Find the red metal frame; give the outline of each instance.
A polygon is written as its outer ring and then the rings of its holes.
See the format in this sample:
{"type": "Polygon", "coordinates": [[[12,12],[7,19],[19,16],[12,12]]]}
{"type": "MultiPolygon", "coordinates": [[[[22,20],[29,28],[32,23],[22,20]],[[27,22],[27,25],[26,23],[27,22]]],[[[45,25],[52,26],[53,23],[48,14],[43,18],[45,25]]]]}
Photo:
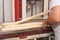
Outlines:
{"type": "Polygon", "coordinates": [[[15,21],[18,21],[20,17],[21,19],[22,17],[22,0],[15,0],[15,21]]]}
{"type": "Polygon", "coordinates": [[[22,0],[19,0],[19,18],[22,18],[22,0]]]}

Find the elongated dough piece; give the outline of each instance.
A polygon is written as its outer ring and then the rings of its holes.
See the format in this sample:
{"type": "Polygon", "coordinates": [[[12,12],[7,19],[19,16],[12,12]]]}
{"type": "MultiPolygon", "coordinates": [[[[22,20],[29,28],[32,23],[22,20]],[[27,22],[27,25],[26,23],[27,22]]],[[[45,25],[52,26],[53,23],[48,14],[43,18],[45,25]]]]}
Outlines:
{"type": "Polygon", "coordinates": [[[19,25],[9,25],[2,29],[2,31],[6,31],[17,30],[22,30],[35,28],[41,28],[43,23],[39,22],[34,22],[32,23],[27,23],[19,25]]]}
{"type": "Polygon", "coordinates": [[[20,21],[15,22],[3,23],[3,25],[10,25],[19,24],[20,22],[20,24],[33,19],[43,15],[48,14],[49,11],[44,11],[46,12],[39,13],[31,17],[24,19],[20,21]]]}

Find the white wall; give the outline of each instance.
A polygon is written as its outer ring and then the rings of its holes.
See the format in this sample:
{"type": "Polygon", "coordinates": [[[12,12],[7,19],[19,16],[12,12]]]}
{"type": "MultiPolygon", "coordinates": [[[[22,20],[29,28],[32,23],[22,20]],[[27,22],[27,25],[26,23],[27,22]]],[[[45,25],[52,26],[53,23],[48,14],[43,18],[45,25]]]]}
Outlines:
{"type": "Polygon", "coordinates": [[[14,11],[14,1],[10,0],[4,0],[4,12],[3,9],[3,0],[0,0],[0,22],[3,22],[3,12],[4,14],[4,22],[9,22],[15,20],[13,18],[15,17],[13,16],[14,14],[13,15],[14,11]]]}
{"type": "Polygon", "coordinates": [[[3,7],[2,2],[3,4],[2,0],[0,0],[0,22],[3,22],[3,15],[2,17],[3,13],[3,7]]]}
{"type": "Polygon", "coordinates": [[[4,14],[5,18],[5,22],[13,21],[12,20],[12,0],[4,0],[4,12],[5,16],[4,14]]]}

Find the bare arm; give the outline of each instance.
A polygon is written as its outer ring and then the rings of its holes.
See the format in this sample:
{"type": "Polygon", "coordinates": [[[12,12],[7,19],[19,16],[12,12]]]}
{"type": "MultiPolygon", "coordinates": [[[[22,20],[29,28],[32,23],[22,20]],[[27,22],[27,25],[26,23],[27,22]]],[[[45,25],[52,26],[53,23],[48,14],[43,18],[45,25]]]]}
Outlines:
{"type": "Polygon", "coordinates": [[[52,8],[52,11],[48,18],[48,20],[46,22],[47,24],[54,25],[59,22],[60,22],[60,6],[54,6],[56,7],[52,8]]]}

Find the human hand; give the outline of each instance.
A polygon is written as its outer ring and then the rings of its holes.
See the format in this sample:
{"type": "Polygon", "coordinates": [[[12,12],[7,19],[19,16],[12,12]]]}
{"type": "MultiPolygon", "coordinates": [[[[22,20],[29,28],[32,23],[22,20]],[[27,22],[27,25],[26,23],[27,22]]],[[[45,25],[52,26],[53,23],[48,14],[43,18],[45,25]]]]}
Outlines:
{"type": "Polygon", "coordinates": [[[44,21],[42,25],[44,30],[45,29],[48,27],[50,27],[50,25],[49,25],[45,22],[44,21]]]}

